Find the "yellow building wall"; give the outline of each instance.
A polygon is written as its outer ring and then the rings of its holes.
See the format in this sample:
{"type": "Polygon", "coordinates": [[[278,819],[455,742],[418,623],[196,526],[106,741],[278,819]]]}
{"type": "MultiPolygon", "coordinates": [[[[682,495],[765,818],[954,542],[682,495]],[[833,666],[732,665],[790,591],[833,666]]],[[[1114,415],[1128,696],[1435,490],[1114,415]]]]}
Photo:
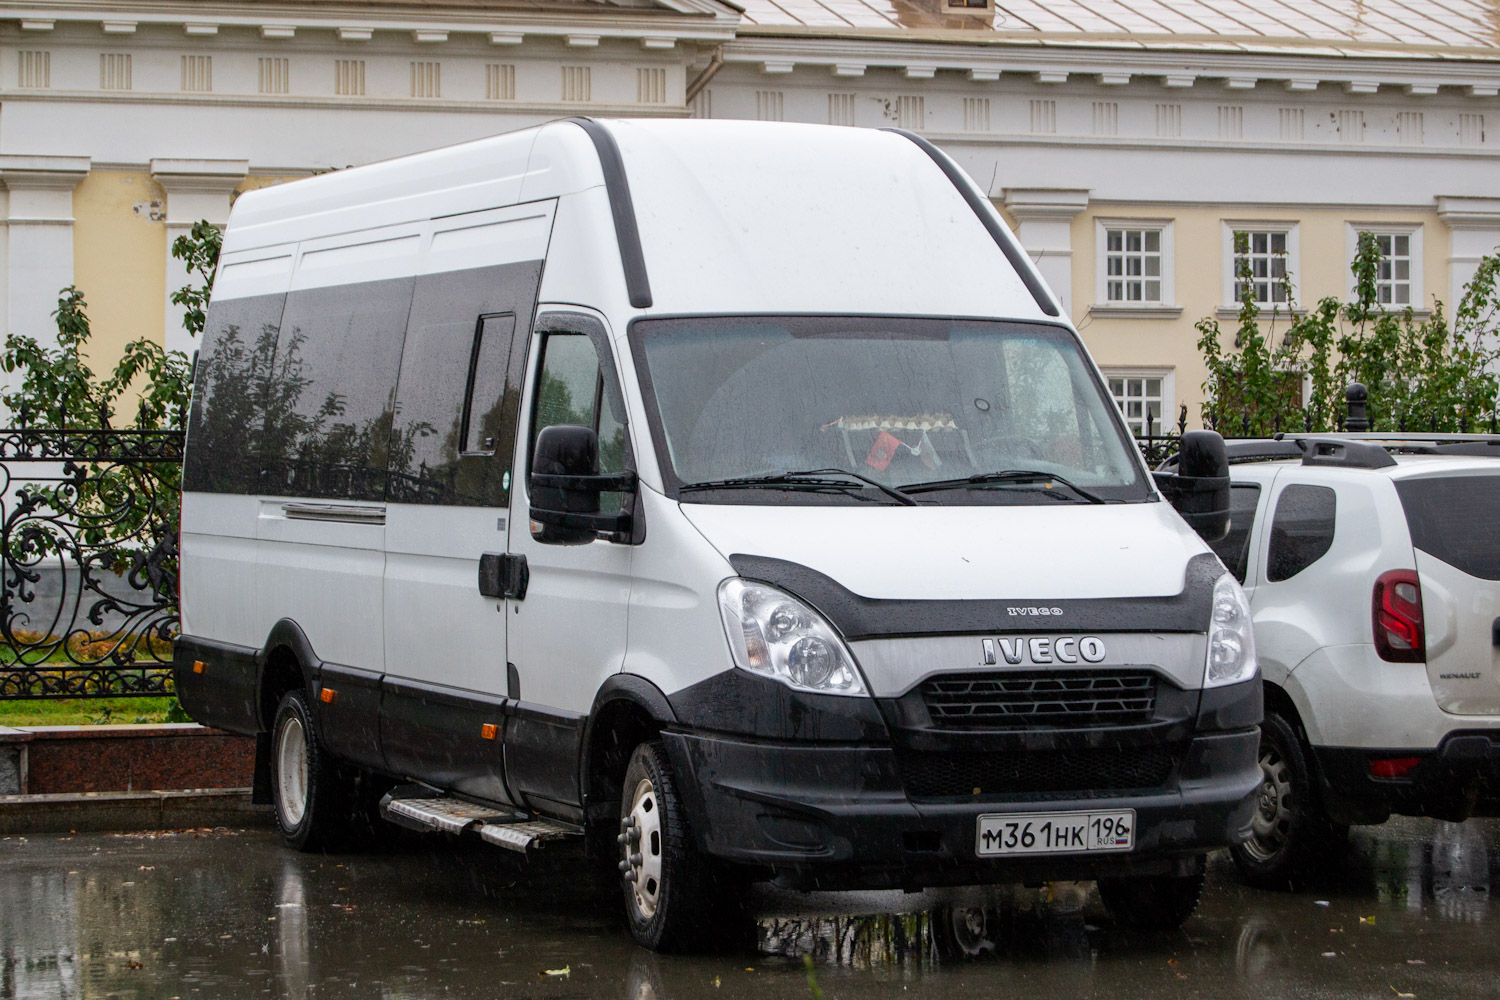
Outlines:
{"type": "MultiPolygon", "coordinates": [[[[1206,371],[1196,346],[1199,335],[1194,325],[1204,317],[1218,318],[1225,347],[1231,350],[1237,319],[1219,316],[1219,310],[1237,305],[1224,300],[1225,222],[1297,222],[1300,247],[1292,278],[1297,305],[1311,304],[1330,294],[1347,302],[1351,280],[1349,223],[1364,226],[1416,224],[1422,226],[1422,302],[1413,307],[1431,309],[1434,298],[1447,294],[1448,229],[1432,210],[1282,209],[1228,205],[1210,208],[1133,204],[1126,205],[1092,204],[1074,220],[1071,230],[1073,317],[1089,349],[1101,367],[1166,368],[1174,371],[1175,411],[1166,415],[1168,424],[1176,423],[1175,407],[1186,403],[1190,428],[1200,426],[1206,371]],[[1171,220],[1173,231],[1172,269],[1175,305],[1183,307],[1178,318],[1119,317],[1091,314],[1090,307],[1096,300],[1097,220],[1171,220]]],[[[1286,313],[1273,323],[1269,312],[1262,312],[1262,330],[1287,328],[1286,313]]]]}
{"type": "Polygon", "coordinates": [[[113,369],[130,340],[146,339],[162,340],[165,317],[166,248],[165,193],[146,171],[95,169],[76,187],[73,200],[75,285],[84,293],[92,332],[88,361],[99,375],[113,369]]]}

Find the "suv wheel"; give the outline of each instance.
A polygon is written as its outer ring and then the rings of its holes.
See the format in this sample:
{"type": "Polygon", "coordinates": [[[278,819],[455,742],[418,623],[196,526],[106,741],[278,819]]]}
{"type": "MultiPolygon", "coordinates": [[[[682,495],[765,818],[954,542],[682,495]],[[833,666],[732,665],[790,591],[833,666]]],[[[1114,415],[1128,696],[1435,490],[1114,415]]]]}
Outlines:
{"type": "Polygon", "coordinates": [[[699,854],[689,832],[664,745],[659,742],[641,743],[632,754],[622,787],[619,864],[627,921],[633,936],[642,945],[655,951],[688,951],[700,947],[714,921],[709,912],[730,902],[716,893],[710,860],[699,854]]]}
{"type": "Polygon", "coordinates": [[[1325,858],[1347,837],[1347,828],[1336,825],[1324,813],[1316,789],[1305,746],[1292,725],[1278,713],[1268,711],[1260,728],[1260,762],[1263,775],[1249,841],[1231,848],[1231,856],[1249,883],[1264,888],[1285,888],[1307,872],[1312,863],[1325,858]]]}
{"type": "Polygon", "coordinates": [[[1104,904],[1119,925],[1125,930],[1168,931],[1179,928],[1196,909],[1206,881],[1206,872],[1201,864],[1200,870],[1190,875],[1143,876],[1099,879],[1098,886],[1104,904]]]}

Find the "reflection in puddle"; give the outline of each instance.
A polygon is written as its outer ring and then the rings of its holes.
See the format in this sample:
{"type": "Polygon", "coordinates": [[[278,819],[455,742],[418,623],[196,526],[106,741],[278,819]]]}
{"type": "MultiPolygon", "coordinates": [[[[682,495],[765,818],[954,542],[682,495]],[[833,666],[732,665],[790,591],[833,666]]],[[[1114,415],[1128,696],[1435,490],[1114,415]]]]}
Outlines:
{"type": "Polygon", "coordinates": [[[983,901],[933,906],[915,912],[862,915],[767,916],[757,922],[757,949],[763,954],[794,958],[810,955],[818,963],[861,969],[881,967],[929,968],[938,964],[996,958],[1061,962],[1090,960],[1094,954],[1084,910],[1089,894],[1090,883],[1056,883],[1041,889],[1002,890],[989,893],[983,901]]]}

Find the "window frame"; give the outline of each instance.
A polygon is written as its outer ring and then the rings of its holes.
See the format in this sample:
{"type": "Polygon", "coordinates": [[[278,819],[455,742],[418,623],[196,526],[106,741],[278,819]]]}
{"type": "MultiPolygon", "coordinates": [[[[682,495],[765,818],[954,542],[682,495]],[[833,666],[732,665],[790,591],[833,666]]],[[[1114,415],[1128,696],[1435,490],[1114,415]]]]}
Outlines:
{"type": "Polygon", "coordinates": [[[1156,435],[1163,434],[1163,428],[1175,426],[1177,407],[1175,387],[1175,368],[1169,367],[1131,366],[1101,366],[1105,390],[1108,396],[1116,402],[1122,420],[1133,435],[1138,437],[1131,426],[1131,420],[1110,387],[1110,380],[1117,378],[1161,379],[1162,420],[1157,426],[1156,435]]]}
{"type": "Polygon", "coordinates": [[[1234,236],[1235,232],[1251,232],[1282,233],[1286,235],[1286,270],[1293,282],[1292,293],[1288,303],[1256,302],[1262,310],[1292,313],[1301,311],[1296,280],[1300,273],[1300,222],[1294,221],[1223,219],[1221,223],[1222,312],[1226,311],[1237,315],[1241,305],[1235,294],[1236,274],[1236,257],[1234,236]]]}
{"type": "MultiPolygon", "coordinates": [[[[1360,234],[1367,232],[1377,235],[1406,236],[1410,237],[1409,254],[1411,265],[1408,283],[1410,300],[1408,304],[1380,303],[1377,295],[1376,310],[1401,313],[1409,306],[1414,312],[1427,313],[1431,311],[1425,307],[1425,284],[1423,280],[1423,268],[1425,263],[1423,233],[1424,226],[1421,222],[1390,223],[1349,221],[1346,225],[1346,265],[1352,265],[1360,234]]],[[[1351,300],[1356,291],[1355,279],[1351,272],[1348,283],[1348,290],[1351,300]]]]}
{"type": "Polygon", "coordinates": [[[1149,311],[1177,308],[1174,277],[1175,267],[1174,220],[1157,218],[1095,217],[1095,267],[1094,300],[1096,307],[1110,312],[1149,311]],[[1107,273],[1108,247],[1108,234],[1110,230],[1156,230],[1160,232],[1161,284],[1161,299],[1157,301],[1112,300],[1107,297],[1109,277],[1107,273]]]}
{"type": "Polygon", "coordinates": [[[1338,490],[1331,486],[1302,482],[1291,482],[1278,486],[1274,499],[1267,508],[1264,551],[1261,557],[1262,580],[1267,584],[1285,583],[1294,580],[1328,556],[1338,539],[1338,517],[1339,513],[1338,490]],[[1326,493],[1332,502],[1331,521],[1332,527],[1320,552],[1286,575],[1272,575],[1279,572],[1273,561],[1278,554],[1276,543],[1276,533],[1281,507],[1289,491],[1296,490],[1316,491],[1320,493],[1326,493]]]}
{"type": "MultiPolygon", "coordinates": [[[[594,347],[599,366],[595,392],[593,430],[598,433],[602,407],[608,404],[604,398],[613,386],[622,418],[620,422],[624,432],[625,447],[622,463],[624,472],[636,471],[630,419],[619,372],[608,337],[602,324],[592,316],[560,310],[539,315],[528,340],[528,355],[536,359],[532,363],[524,401],[526,426],[523,481],[528,484],[533,468],[536,441],[539,430],[537,422],[541,382],[546,365],[545,339],[552,335],[581,335],[587,337],[594,347]]],[[[530,492],[527,484],[526,495],[529,504],[530,492]]]]}

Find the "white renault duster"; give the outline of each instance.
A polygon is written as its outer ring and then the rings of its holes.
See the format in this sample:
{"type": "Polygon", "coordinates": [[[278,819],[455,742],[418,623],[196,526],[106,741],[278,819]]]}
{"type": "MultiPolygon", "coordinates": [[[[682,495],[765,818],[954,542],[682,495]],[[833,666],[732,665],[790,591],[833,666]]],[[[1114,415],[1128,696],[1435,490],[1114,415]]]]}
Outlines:
{"type": "Polygon", "coordinates": [[[1230,442],[1233,513],[1230,534],[1212,545],[1249,596],[1267,706],[1259,756],[1264,775],[1252,839],[1231,849],[1242,872],[1256,884],[1283,886],[1344,839],[1348,825],[1382,823],[1392,812],[1457,820],[1500,811],[1500,438],[1448,435],[1393,439],[1370,434],[1230,442]]]}

